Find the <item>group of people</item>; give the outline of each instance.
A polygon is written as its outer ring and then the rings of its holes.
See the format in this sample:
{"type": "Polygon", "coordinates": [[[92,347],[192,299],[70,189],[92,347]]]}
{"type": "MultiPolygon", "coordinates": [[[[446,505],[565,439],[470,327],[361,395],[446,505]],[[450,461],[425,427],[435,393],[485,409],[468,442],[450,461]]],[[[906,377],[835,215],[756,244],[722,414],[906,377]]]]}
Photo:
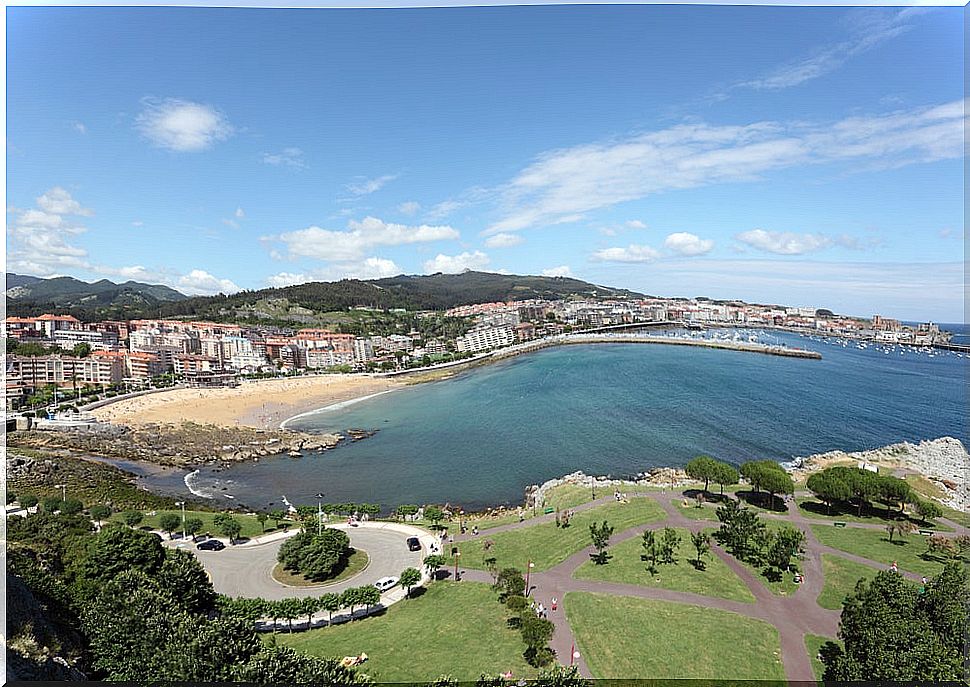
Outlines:
{"type": "Polygon", "coordinates": [[[533,601],[531,605],[532,610],[534,611],[539,618],[547,619],[549,610],[556,612],[558,605],[558,601],[556,597],[553,597],[549,608],[548,609],[540,602],[533,601]]]}

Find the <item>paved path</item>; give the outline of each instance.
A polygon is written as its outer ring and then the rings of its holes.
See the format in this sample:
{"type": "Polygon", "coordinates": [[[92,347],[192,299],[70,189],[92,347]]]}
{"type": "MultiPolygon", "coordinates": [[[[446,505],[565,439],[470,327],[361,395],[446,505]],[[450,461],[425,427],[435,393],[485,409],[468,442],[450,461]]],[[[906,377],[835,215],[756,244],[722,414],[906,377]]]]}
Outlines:
{"type": "MultiPolygon", "coordinates": [[[[800,512],[795,501],[791,498],[787,503],[788,513],[763,513],[769,518],[783,519],[802,531],[806,536],[805,550],[800,566],[805,581],[789,596],[776,595],[764,585],[758,575],[712,542],[712,550],[744,583],[755,598],[755,603],[745,603],[690,593],[637,585],[577,579],[572,576],[578,567],[590,560],[594,548],[588,547],[546,571],[531,573],[529,594],[550,610],[553,597],[558,601],[557,610],[547,612],[556,629],[551,644],[561,663],[568,663],[575,639],[566,616],[564,598],[568,592],[602,593],[688,604],[705,608],[714,608],[761,620],[773,625],[779,632],[782,661],[787,679],[793,681],[815,681],[814,671],[805,644],[805,634],[835,637],[838,631],[840,612],[821,608],[816,601],[824,586],[822,553],[829,553],[879,569],[886,568],[883,564],[820,544],[810,526],[831,524],[827,520],[811,518],[800,512]]],[[[641,534],[644,530],[672,527],[695,531],[718,526],[716,521],[688,519],[676,506],[684,497],[680,493],[652,491],[633,495],[655,499],[667,515],[666,521],[633,527],[611,537],[611,546],[641,534]]],[[[555,514],[549,514],[483,530],[478,538],[554,520],[555,514]]],[[[492,583],[491,575],[481,570],[462,570],[461,579],[492,583]]],[[[576,513],[614,501],[610,494],[572,509],[576,513]]],[[[847,527],[865,529],[885,529],[881,524],[846,522],[847,527]]],[[[575,661],[582,675],[592,677],[584,656],[575,661]]],[[[470,534],[455,536],[456,542],[476,538],[470,534]]],[[[967,530],[954,523],[949,523],[959,535],[967,530]]],[[[908,579],[919,580],[919,575],[903,572],[908,579]]]]}

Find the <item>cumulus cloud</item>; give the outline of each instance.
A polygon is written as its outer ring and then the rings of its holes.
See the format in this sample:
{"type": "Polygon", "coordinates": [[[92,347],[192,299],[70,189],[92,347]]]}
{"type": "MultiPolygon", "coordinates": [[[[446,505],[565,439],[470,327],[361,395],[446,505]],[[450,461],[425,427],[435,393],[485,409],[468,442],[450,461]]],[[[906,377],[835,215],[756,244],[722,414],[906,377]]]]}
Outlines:
{"type": "Polygon", "coordinates": [[[348,184],[344,187],[354,195],[367,195],[378,191],[391,181],[397,178],[397,175],[385,175],[371,179],[366,179],[348,184]]]}
{"type": "Polygon", "coordinates": [[[667,236],[664,243],[664,247],[678,254],[685,256],[693,256],[702,255],[711,251],[714,246],[714,240],[702,239],[694,234],[686,232],[677,232],[667,236]]]}
{"type": "Polygon", "coordinates": [[[751,181],[761,178],[765,173],[803,165],[848,162],[886,168],[962,157],[963,153],[964,100],[939,105],[870,116],[853,116],[833,123],[789,122],[756,122],[748,124],[715,126],[701,123],[688,123],[605,142],[588,144],[545,152],[499,190],[502,217],[484,232],[487,236],[566,221],[584,213],[660,193],[720,183],[751,181]]]}
{"type": "Polygon", "coordinates": [[[87,129],[84,123],[77,121],[72,122],[72,128],[77,132],[83,135],[87,134],[87,129]]]}
{"type": "Polygon", "coordinates": [[[193,269],[188,273],[179,277],[175,283],[175,288],[188,295],[211,295],[219,293],[229,294],[239,291],[240,287],[228,279],[220,279],[201,269],[193,269]]]}
{"type": "Polygon", "coordinates": [[[420,210],[421,206],[418,202],[414,201],[408,201],[401,204],[397,207],[398,212],[408,216],[411,216],[415,214],[420,210]]]}
{"type": "Polygon", "coordinates": [[[36,199],[37,206],[46,212],[59,215],[93,216],[93,210],[83,207],[79,202],[74,199],[68,191],[59,186],[55,186],[36,199]]]}
{"type": "Polygon", "coordinates": [[[376,257],[369,257],[359,263],[344,266],[343,269],[347,277],[351,277],[363,279],[377,279],[386,277],[395,276],[404,272],[392,260],[376,257]]]}
{"type": "Polygon", "coordinates": [[[630,220],[625,223],[627,228],[632,229],[645,229],[647,225],[643,222],[639,220],[630,220]]]}
{"type": "Polygon", "coordinates": [[[305,274],[301,273],[281,272],[266,278],[266,284],[271,287],[279,288],[308,282],[313,280],[305,274]]]}
{"type": "Polygon", "coordinates": [[[544,269],[541,271],[541,275],[547,277],[572,277],[573,275],[569,266],[567,265],[560,265],[560,266],[544,269]]]}
{"type": "Polygon", "coordinates": [[[519,234],[505,233],[501,233],[488,237],[485,241],[485,246],[492,248],[505,248],[515,246],[523,243],[524,239],[519,234]]]}
{"type": "Polygon", "coordinates": [[[367,251],[377,246],[388,246],[456,239],[461,235],[454,228],[444,225],[430,225],[410,226],[385,222],[375,217],[367,217],[361,221],[350,221],[346,231],[336,231],[313,226],[300,230],[284,233],[278,237],[287,247],[290,256],[307,257],[330,261],[347,262],[362,259],[367,251]]]}
{"type": "Polygon", "coordinates": [[[235,211],[234,215],[236,218],[241,219],[245,218],[245,214],[244,210],[240,207],[238,207],[235,211]]]}
{"type": "Polygon", "coordinates": [[[434,258],[424,263],[424,270],[429,273],[460,273],[466,270],[481,270],[487,267],[490,261],[489,257],[484,253],[477,250],[473,252],[465,252],[452,256],[439,254],[434,258]]]}
{"type": "Polygon", "coordinates": [[[145,98],[143,102],[144,108],[136,120],[136,127],[154,146],[180,152],[193,152],[208,149],[217,142],[225,140],[233,134],[234,130],[225,115],[212,106],[173,98],[158,100],[145,98]]]}
{"type": "Polygon", "coordinates": [[[833,242],[830,238],[822,234],[817,234],[767,231],[762,229],[754,229],[737,234],[735,238],[742,243],[762,251],[780,255],[800,255],[817,251],[830,247],[833,242]]]}
{"type": "Polygon", "coordinates": [[[263,153],[262,159],[263,163],[275,166],[287,166],[293,168],[302,169],[307,166],[303,156],[303,151],[297,147],[286,147],[282,151],[274,153],[263,153]]]}
{"type": "Polygon", "coordinates": [[[661,257],[660,252],[650,246],[642,245],[632,244],[626,247],[614,247],[597,250],[591,257],[594,262],[640,263],[651,262],[661,257]]]}

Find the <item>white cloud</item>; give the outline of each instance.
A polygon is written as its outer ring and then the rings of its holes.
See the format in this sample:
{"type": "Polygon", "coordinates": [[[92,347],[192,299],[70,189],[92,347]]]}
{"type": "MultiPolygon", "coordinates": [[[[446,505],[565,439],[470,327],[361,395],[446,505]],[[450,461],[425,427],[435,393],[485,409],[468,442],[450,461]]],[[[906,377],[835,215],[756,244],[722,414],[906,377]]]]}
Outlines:
{"type": "Polygon", "coordinates": [[[241,219],[245,218],[245,214],[244,210],[240,207],[238,207],[235,211],[234,215],[236,218],[241,219]]]}
{"type": "Polygon", "coordinates": [[[482,270],[487,267],[490,261],[488,256],[484,253],[477,250],[473,252],[465,252],[453,256],[438,254],[435,258],[424,263],[425,272],[430,273],[460,273],[466,270],[482,270]]]}
{"type": "Polygon", "coordinates": [[[137,220],[131,222],[131,226],[136,227],[141,227],[144,225],[144,221],[137,220]]]}
{"type": "Polygon", "coordinates": [[[614,247],[597,250],[591,257],[592,261],[601,262],[642,263],[654,261],[661,257],[660,252],[649,246],[633,244],[626,247],[614,247]]]}
{"type": "Polygon", "coordinates": [[[834,123],[758,122],[740,126],[691,123],[602,143],[589,144],[545,152],[501,189],[502,218],[483,232],[488,235],[554,224],[587,212],[660,193],[712,184],[757,180],[767,172],[801,165],[846,162],[893,167],[961,157],[963,153],[964,101],[960,100],[941,105],[871,116],[853,116],[834,123]]]}
{"type": "Polygon", "coordinates": [[[231,227],[229,228],[238,229],[239,225],[235,220],[224,218],[220,221],[225,225],[231,227]]]}
{"type": "Polygon", "coordinates": [[[93,211],[80,205],[80,203],[73,199],[70,193],[61,187],[55,186],[36,199],[37,205],[44,211],[52,214],[63,215],[93,216],[93,211]]]}
{"type": "Polygon", "coordinates": [[[397,207],[398,212],[408,216],[411,216],[415,214],[420,210],[421,206],[418,202],[414,201],[408,201],[401,204],[397,207]]]}
{"type": "Polygon", "coordinates": [[[220,279],[201,269],[194,269],[187,274],[180,276],[175,283],[175,288],[189,295],[212,295],[218,293],[230,294],[239,291],[240,287],[228,279],[220,279]]]}
{"type": "Polygon", "coordinates": [[[155,146],[179,152],[192,152],[208,149],[217,142],[229,138],[235,131],[223,113],[212,106],[178,99],[155,100],[146,98],[143,102],[145,109],[137,116],[136,125],[139,131],[155,146]]]}
{"type": "Polygon", "coordinates": [[[391,260],[375,257],[369,257],[359,263],[341,267],[348,278],[371,279],[376,279],[393,276],[400,274],[404,271],[391,260]]]}
{"type": "Polygon", "coordinates": [[[630,220],[625,223],[627,228],[632,229],[646,229],[647,225],[643,222],[639,220],[630,220]]]}
{"type": "Polygon", "coordinates": [[[464,204],[458,201],[452,200],[447,200],[433,206],[428,212],[427,215],[429,219],[436,220],[442,219],[450,215],[463,206],[464,204]]]}
{"type": "Polygon", "coordinates": [[[286,244],[290,256],[310,257],[322,260],[344,262],[359,260],[372,247],[419,243],[460,238],[459,232],[452,227],[431,225],[410,226],[385,222],[373,217],[367,217],[361,221],[349,221],[347,231],[335,231],[313,226],[300,230],[281,234],[278,239],[286,244]]]}
{"type": "Polygon", "coordinates": [[[280,272],[280,273],[267,277],[266,282],[268,286],[278,288],[304,283],[313,280],[305,274],[299,273],[280,272]]]}
{"type": "Polygon", "coordinates": [[[303,156],[303,152],[300,148],[294,147],[287,147],[277,153],[263,153],[262,159],[263,163],[275,166],[287,166],[298,169],[302,169],[307,167],[306,163],[303,156]]]}
{"type": "Polygon", "coordinates": [[[573,275],[569,266],[567,265],[560,265],[560,266],[544,269],[540,272],[542,276],[551,277],[572,277],[573,275]]]}
{"type": "Polygon", "coordinates": [[[908,31],[912,26],[906,22],[913,12],[890,10],[892,15],[880,10],[855,13],[855,33],[845,41],[821,46],[817,48],[809,55],[781,66],[756,79],[736,84],[734,88],[749,88],[759,90],[779,90],[792,87],[835,71],[851,58],[869,51],[883,43],[908,31]]]}
{"type": "Polygon", "coordinates": [[[484,242],[487,247],[494,248],[505,248],[520,245],[524,240],[521,235],[509,233],[500,233],[489,237],[484,242]]]}
{"type": "Polygon", "coordinates": [[[800,255],[817,251],[830,247],[833,239],[822,234],[815,234],[787,232],[776,232],[759,229],[754,229],[737,234],[735,238],[739,241],[754,248],[767,252],[782,255],[800,255]]]}
{"type": "Polygon", "coordinates": [[[674,252],[684,256],[695,256],[704,254],[710,252],[714,246],[714,241],[707,239],[700,239],[697,235],[686,232],[677,232],[667,236],[664,243],[664,247],[674,252]]]}
{"type": "Polygon", "coordinates": [[[72,128],[79,133],[83,135],[87,134],[87,127],[81,122],[77,121],[72,123],[72,128]]]}
{"type": "Polygon", "coordinates": [[[397,175],[386,175],[371,179],[365,179],[361,181],[348,184],[344,187],[354,195],[365,195],[373,193],[379,190],[389,182],[397,178],[397,175]]]}

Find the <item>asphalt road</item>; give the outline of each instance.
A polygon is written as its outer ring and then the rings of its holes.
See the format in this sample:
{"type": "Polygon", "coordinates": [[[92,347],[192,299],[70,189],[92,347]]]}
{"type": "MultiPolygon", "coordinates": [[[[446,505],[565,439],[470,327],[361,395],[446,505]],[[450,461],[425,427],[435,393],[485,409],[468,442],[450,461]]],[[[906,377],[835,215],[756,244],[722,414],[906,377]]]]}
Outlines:
{"type": "Polygon", "coordinates": [[[226,548],[221,551],[193,551],[210,575],[215,591],[233,597],[256,597],[273,600],[291,597],[318,596],[332,592],[340,592],[348,588],[369,585],[386,576],[398,576],[406,567],[422,568],[423,551],[410,552],[406,544],[407,534],[388,530],[365,528],[341,528],[349,535],[352,547],[365,551],[370,559],[367,567],[355,576],[332,584],[308,587],[291,587],[283,585],[272,578],[272,571],[277,562],[277,553],[285,538],[261,544],[226,548]]]}

